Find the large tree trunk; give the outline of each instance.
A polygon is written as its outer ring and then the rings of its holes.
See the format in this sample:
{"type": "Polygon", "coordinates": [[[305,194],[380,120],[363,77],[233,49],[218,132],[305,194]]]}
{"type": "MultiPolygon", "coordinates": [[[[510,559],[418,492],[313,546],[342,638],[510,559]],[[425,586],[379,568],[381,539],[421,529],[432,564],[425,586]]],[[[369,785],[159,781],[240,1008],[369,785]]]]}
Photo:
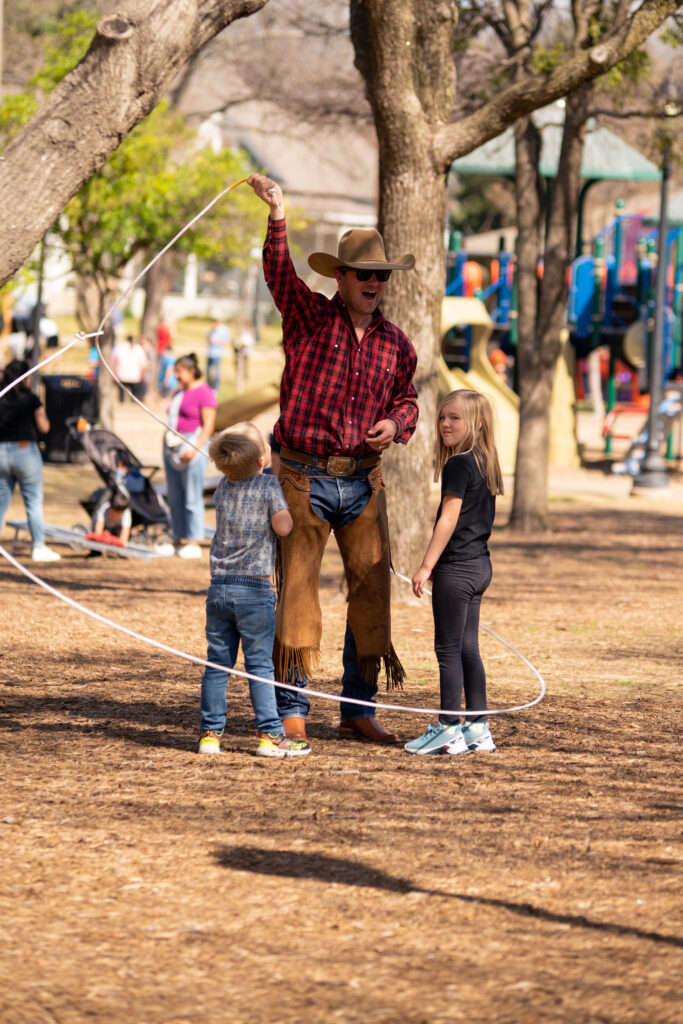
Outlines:
{"type": "MultiPolygon", "coordinates": [[[[114,430],[115,403],[118,393],[118,387],[111,375],[104,366],[100,366],[98,377],[98,389],[99,421],[106,429],[114,430]]],[[[111,365],[111,358],[114,341],[114,328],[110,317],[103,326],[104,333],[99,338],[101,352],[108,364],[111,365]]]]}
{"type": "MultiPolygon", "coordinates": [[[[76,316],[79,327],[85,333],[95,332],[117,297],[108,289],[105,278],[99,281],[92,277],[78,277],[76,284],[76,316]]],[[[103,426],[113,430],[115,401],[117,393],[117,387],[112,377],[104,366],[100,365],[97,380],[99,419],[103,426]]],[[[111,365],[111,356],[114,339],[113,319],[109,316],[101,329],[105,332],[96,339],[105,361],[111,365]]]]}
{"type": "MultiPolygon", "coordinates": [[[[533,232],[530,209],[533,192],[531,180],[538,166],[538,152],[533,130],[518,131],[516,185],[520,243],[518,249],[519,337],[517,353],[520,402],[520,425],[516,463],[514,496],[510,526],[525,532],[537,532],[547,529],[548,455],[552,393],[558,358],[562,349],[561,334],[566,322],[567,270],[572,258],[580,171],[591,86],[586,86],[568,97],[557,177],[546,201],[548,205],[542,279],[538,287],[532,259],[539,248],[527,236],[533,232]]],[[[540,211],[532,211],[540,221],[540,211]]]]}
{"type": "MultiPolygon", "coordinates": [[[[436,360],[440,335],[440,311],[445,282],[444,234],[446,211],[445,174],[434,165],[430,151],[434,126],[448,121],[454,100],[454,81],[451,55],[457,16],[456,3],[400,0],[351,0],[351,24],[356,63],[366,83],[378,133],[380,160],[380,184],[379,225],[390,259],[410,250],[416,257],[416,271],[395,273],[387,289],[382,312],[410,336],[419,357],[415,383],[419,395],[420,415],[417,429],[407,448],[394,446],[385,463],[393,565],[402,574],[412,575],[421,561],[429,537],[432,514],[429,499],[433,470],[433,428],[437,396],[436,360]]],[[[411,594],[404,583],[398,590],[404,598],[411,594]]]]}
{"type": "Polygon", "coordinates": [[[515,473],[515,485],[511,525],[530,531],[544,528],[545,516],[548,433],[547,418],[544,414],[550,393],[542,384],[536,340],[538,304],[538,280],[537,273],[540,255],[540,236],[544,225],[543,210],[538,171],[540,135],[531,118],[520,119],[515,128],[515,184],[518,230],[517,252],[518,338],[516,353],[516,374],[520,403],[520,421],[515,473]]]}
{"type": "Polygon", "coordinates": [[[269,0],[120,0],[115,12],[102,18],[87,55],[50,95],[36,115],[0,158],[0,196],[10,197],[0,213],[0,284],[4,283],[24,263],[39,240],[81,185],[102,166],[130,130],[157,105],[162,95],[189,58],[231,22],[261,9],[269,0]]]}

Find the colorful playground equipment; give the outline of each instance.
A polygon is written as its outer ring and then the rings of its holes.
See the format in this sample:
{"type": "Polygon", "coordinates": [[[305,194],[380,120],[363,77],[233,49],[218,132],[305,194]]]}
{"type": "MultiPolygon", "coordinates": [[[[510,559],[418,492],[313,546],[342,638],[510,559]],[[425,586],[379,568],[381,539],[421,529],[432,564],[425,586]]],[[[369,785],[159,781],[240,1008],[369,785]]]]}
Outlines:
{"type": "MultiPolygon", "coordinates": [[[[605,453],[611,454],[617,419],[623,411],[647,415],[648,352],[653,328],[657,269],[657,226],[649,225],[642,214],[625,214],[619,201],[616,218],[593,240],[593,254],[576,258],[570,268],[567,336],[572,344],[564,347],[553,394],[550,464],[558,468],[578,465],[574,414],[576,399],[583,398],[584,360],[597,349],[604,353],[604,383],[606,404],[605,453]]],[[[514,466],[518,426],[519,401],[514,389],[516,377],[503,381],[491,361],[501,350],[513,357],[516,344],[516,289],[513,254],[500,250],[496,257],[476,258],[462,248],[462,236],[454,231],[449,242],[447,286],[442,308],[442,385],[470,386],[489,394],[498,413],[506,467],[514,466]]],[[[673,226],[668,231],[662,379],[665,383],[659,418],[662,444],[667,440],[667,456],[673,458],[673,425],[680,414],[680,392],[672,394],[665,384],[681,373],[683,316],[683,226],[673,226]]],[[[638,472],[640,451],[648,438],[637,432],[625,462],[629,472],[638,472]]]]}
{"type": "MultiPolygon", "coordinates": [[[[611,454],[615,413],[638,409],[642,389],[647,385],[650,342],[653,326],[656,275],[657,227],[648,224],[642,214],[624,214],[621,203],[617,203],[617,216],[598,235],[593,244],[593,253],[574,260],[571,266],[569,289],[568,320],[571,338],[580,360],[599,348],[607,351],[606,388],[605,454],[611,454]],[[626,387],[626,406],[620,406],[626,387]]],[[[683,227],[676,225],[668,229],[663,363],[660,376],[666,384],[681,368],[681,342],[683,287],[683,227]]],[[[677,405],[665,394],[659,410],[661,441],[668,439],[670,458],[672,454],[671,412],[677,405]]],[[[637,469],[639,460],[626,458],[631,471],[637,469]]],[[[637,450],[643,443],[642,434],[633,439],[637,450]]],[[[643,416],[647,414],[647,403],[641,405],[643,416]]],[[[583,375],[579,375],[580,398],[583,375]]]]}
{"type": "MultiPolygon", "coordinates": [[[[496,257],[475,258],[462,248],[462,235],[455,231],[450,238],[446,294],[442,303],[442,355],[440,363],[440,389],[445,393],[459,387],[471,388],[486,394],[492,402],[498,422],[497,440],[502,469],[505,474],[514,473],[519,429],[519,398],[514,389],[515,373],[502,375],[500,355],[514,356],[517,338],[516,323],[516,287],[513,255],[501,248],[496,257]]],[[[550,422],[549,463],[553,468],[576,468],[580,463],[576,441],[574,407],[575,403],[573,354],[566,331],[562,337],[563,346],[554,381],[550,422]]]]}

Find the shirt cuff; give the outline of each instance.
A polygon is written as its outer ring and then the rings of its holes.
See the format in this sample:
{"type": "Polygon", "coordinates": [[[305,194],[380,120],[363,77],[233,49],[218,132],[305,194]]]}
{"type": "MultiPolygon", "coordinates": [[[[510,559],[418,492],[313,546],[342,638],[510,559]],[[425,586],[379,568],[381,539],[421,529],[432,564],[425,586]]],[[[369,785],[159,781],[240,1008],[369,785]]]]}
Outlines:
{"type": "Polygon", "coordinates": [[[267,236],[268,239],[286,237],[286,218],[275,221],[268,219],[267,236]]]}

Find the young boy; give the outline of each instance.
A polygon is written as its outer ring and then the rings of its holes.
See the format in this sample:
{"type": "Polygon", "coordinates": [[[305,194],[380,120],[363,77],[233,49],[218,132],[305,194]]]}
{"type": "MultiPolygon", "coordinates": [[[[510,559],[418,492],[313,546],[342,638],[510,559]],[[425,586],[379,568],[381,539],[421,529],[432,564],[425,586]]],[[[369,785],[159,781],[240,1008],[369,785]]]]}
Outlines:
{"type": "MultiPolygon", "coordinates": [[[[243,423],[225,430],[209,443],[209,456],[223,476],[215,492],[216,528],[210,551],[211,582],[206,603],[207,660],[230,669],[234,666],[241,639],[246,672],[267,679],[274,679],[272,655],[275,623],[275,594],[270,583],[275,563],[276,535],[287,536],[292,530],[292,520],[278,480],[262,472],[268,461],[268,449],[261,434],[252,423],[243,423]]],[[[267,683],[249,679],[249,689],[259,737],[256,755],[271,757],[298,756],[311,752],[308,743],[287,737],[277,711],[275,688],[267,683]]],[[[226,691],[229,672],[207,666],[202,677],[200,754],[219,753],[227,712],[226,691]]]]}
{"type": "Polygon", "coordinates": [[[127,499],[117,492],[111,497],[107,496],[97,507],[93,514],[91,530],[86,539],[98,540],[107,543],[112,543],[119,546],[126,547],[129,541],[132,524],[132,514],[127,499]]]}

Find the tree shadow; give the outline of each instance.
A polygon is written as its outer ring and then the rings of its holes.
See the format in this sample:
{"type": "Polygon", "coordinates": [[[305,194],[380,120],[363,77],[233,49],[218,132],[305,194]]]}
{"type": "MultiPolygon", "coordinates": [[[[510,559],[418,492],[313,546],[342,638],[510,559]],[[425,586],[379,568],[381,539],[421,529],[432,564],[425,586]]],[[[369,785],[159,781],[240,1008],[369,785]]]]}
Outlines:
{"type": "Polygon", "coordinates": [[[215,849],[214,856],[218,865],[230,869],[258,874],[297,879],[304,878],[365,888],[371,888],[408,895],[415,893],[505,910],[522,917],[597,931],[613,935],[643,939],[683,949],[683,938],[610,922],[594,921],[584,916],[552,912],[528,903],[518,903],[503,899],[448,892],[414,885],[410,880],[392,875],[359,862],[317,853],[286,850],[268,850],[254,847],[221,845],[215,849]]]}

